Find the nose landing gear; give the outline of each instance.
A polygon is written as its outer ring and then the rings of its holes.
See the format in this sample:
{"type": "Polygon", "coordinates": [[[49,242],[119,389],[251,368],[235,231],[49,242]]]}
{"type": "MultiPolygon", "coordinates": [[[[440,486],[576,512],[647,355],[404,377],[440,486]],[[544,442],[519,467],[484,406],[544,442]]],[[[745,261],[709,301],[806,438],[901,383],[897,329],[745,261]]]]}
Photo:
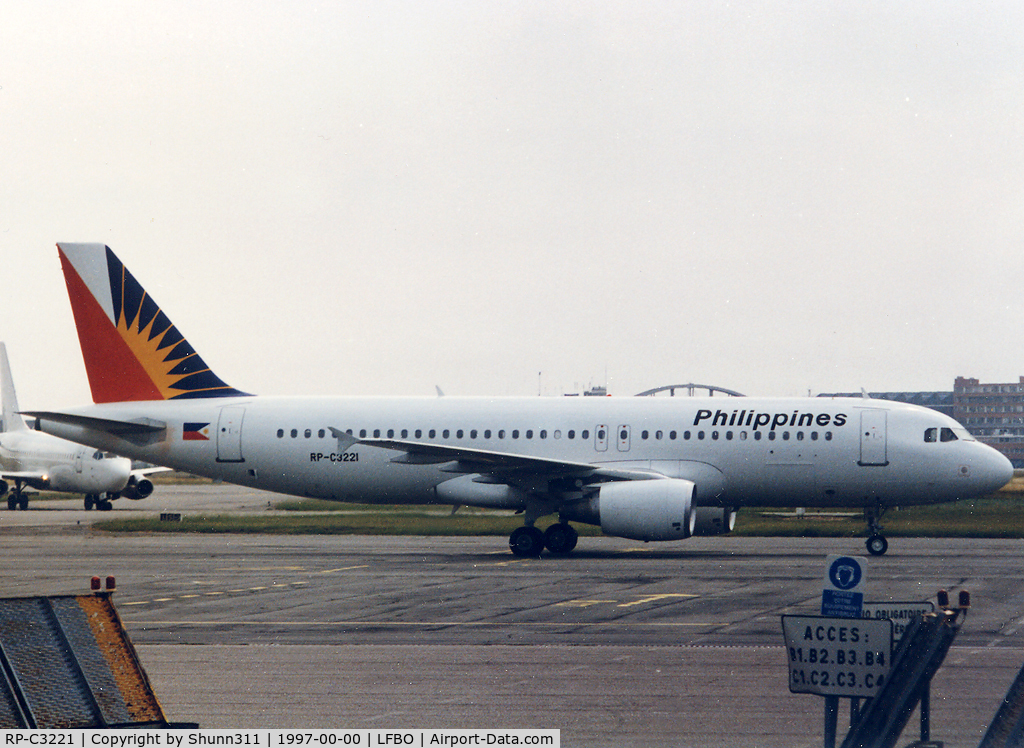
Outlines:
{"type": "Polygon", "coordinates": [[[874,507],[865,507],[865,516],[868,526],[868,537],[865,544],[868,552],[874,556],[880,556],[886,554],[888,547],[888,541],[882,533],[882,527],[879,520],[887,508],[877,503],[874,507]]]}

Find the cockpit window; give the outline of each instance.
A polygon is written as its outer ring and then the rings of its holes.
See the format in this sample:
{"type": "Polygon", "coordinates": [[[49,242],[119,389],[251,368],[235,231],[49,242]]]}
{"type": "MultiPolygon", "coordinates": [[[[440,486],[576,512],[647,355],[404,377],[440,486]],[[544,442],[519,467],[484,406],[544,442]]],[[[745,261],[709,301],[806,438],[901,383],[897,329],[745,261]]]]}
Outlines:
{"type": "Polygon", "coordinates": [[[934,427],[925,429],[924,436],[925,443],[933,443],[938,441],[945,442],[949,442],[961,440],[966,441],[975,441],[974,437],[964,428],[960,427],[945,427],[939,428],[934,427]]]}
{"type": "Polygon", "coordinates": [[[99,451],[94,452],[93,456],[92,456],[94,460],[102,460],[104,456],[103,452],[98,450],[99,451]]]}

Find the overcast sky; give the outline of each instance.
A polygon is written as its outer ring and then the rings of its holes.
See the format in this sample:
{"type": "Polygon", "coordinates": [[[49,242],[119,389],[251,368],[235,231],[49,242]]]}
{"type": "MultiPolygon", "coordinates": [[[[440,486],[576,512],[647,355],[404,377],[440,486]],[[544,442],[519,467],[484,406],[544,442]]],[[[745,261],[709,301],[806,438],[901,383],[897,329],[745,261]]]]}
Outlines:
{"type": "Polygon", "coordinates": [[[112,248],[219,375],[239,389],[265,394],[397,394],[554,395],[604,383],[617,395],[692,380],[765,396],[827,391],[951,389],[955,375],[1014,382],[1024,371],[1024,10],[1019,2],[566,3],[562,2],[156,2],[8,2],[0,19],[0,274],[0,338],[7,342],[22,408],[56,407],[88,402],[90,396],[55,246],[58,241],[102,241],[112,248]]]}

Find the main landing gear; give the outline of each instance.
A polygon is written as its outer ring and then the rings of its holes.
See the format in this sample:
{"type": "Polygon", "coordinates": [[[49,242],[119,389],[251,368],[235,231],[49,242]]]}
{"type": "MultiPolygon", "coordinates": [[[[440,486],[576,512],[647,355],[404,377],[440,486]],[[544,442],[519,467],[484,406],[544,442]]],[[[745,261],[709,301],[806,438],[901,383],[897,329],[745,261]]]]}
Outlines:
{"type": "Polygon", "coordinates": [[[516,557],[539,557],[545,547],[554,555],[567,555],[576,547],[578,540],[578,532],[566,522],[559,522],[550,526],[544,531],[531,525],[520,527],[512,532],[509,539],[510,550],[516,557]]]}
{"type": "MultiPolygon", "coordinates": [[[[7,499],[7,508],[12,511],[17,510],[27,510],[29,501],[27,496],[23,491],[21,481],[15,481],[15,487],[11,492],[7,499]]],[[[0,487],[2,487],[1,495],[7,491],[7,484],[0,480],[0,487]]]]}
{"type": "Polygon", "coordinates": [[[118,498],[109,494],[103,499],[100,495],[92,494],[87,494],[84,498],[84,508],[88,511],[94,508],[99,511],[108,511],[112,510],[111,498],[118,498]]]}
{"type": "Polygon", "coordinates": [[[874,556],[880,556],[885,554],[888,548],[888,541],[882,533],[882,527],[879,520],[887,508],[878,503],[874,507],[865,507],[865,518],[867,522],[869,535],[865,544],[868,552],[874,556]]]}

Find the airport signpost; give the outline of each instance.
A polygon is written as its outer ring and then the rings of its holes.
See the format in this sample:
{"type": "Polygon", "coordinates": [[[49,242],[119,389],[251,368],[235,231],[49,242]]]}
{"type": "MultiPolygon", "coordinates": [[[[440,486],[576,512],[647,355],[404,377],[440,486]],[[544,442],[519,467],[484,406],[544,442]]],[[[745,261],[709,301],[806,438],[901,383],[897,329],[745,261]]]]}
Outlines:
{"type": "Polygon", "coordinates": [[[808,693],[826,696],[861,698],[874,696],[888,677],[892,647],[893,629],[892,621],[887,619],[851,619],[817,616],[796,616],[784,615],[782,621],[789,665],[789,688],[792,693],[808,693]]]}
{"type": "Polygon", "coordinates": [[[866,580],[867,559],[863,557],[835,555],[829,555],[826,561],[826,572],[824,577],[821,610],[821,615],[848,618],[861,618],[866,580]]]}

